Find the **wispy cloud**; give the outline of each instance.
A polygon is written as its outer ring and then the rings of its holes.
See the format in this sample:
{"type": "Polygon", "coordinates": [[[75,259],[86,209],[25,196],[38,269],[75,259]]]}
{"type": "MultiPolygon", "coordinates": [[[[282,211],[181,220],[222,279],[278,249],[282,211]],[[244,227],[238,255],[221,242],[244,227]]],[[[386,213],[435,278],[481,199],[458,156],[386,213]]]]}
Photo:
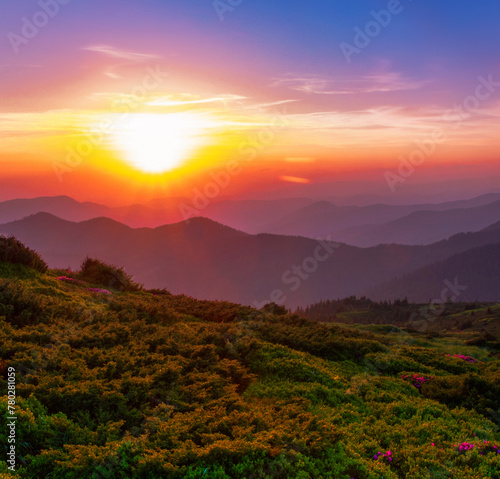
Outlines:
{"type": "Polygon", "coordinates": [[[88,51],[95,52],[110,58],[122,60],[122,63],[110,65],[105,71],[105,75],[116,80],[121,76],[117,73],[117,69],[122,66],[132,63],[141,63],[153,60],[158,60],[163,57],[159,55],[147,53],[142,53],[124,50],[107,45],[95,45],[82,48],[88,51]]]}
{"type": "Polygon", "coordinates": [[[296,76],[288,75],[283,78],[274,79],[270,87],[286,87],[293,90],[308,94],[327,95],[347,95],[363,93],[390,92],[395,91],[416,90],[428,84],[429,80],[422,81],[405,78],[400,72],[383,71],[359,77],[346,79],[339,79],[333,80],[318,76],[296,76]]]}
{"type": "Polygon", "coordinates": [[[142,53],[135,52],[123,50],[111,46],[103,45],[98,45],[96,46],[92,46],[84,47],[84,50],[96,52],[110,57],[122,59],[133,62],[140,62],[147,61],[151,59],[156,59],[161,58],[159,55],[142,53]]]}
{"type": "Polygon", "coordinates": [[[301,177],[297,177],[284,175],[280,175],[282,176],[279,176],[279,179],[285,182],[288,182],[300,184],[310,184],[312,181],[309,179],[301,177]]]}
{"type": "Polygon", "coordinates": [[[287,87],[293,90],[305,93],[324,94],[333,94],[336,92],[328,90],[328,85],[332,82],[319,77],[308,76],[296,77],[289,75],[287,77],[274,79],[270,86],[273,87],[287,87]]]}
{"type": "Polygon", "coordinates": [[[189,94],[177,94],[158,97],[148,101],[145,105],[153,107],[195,107],[219,103],[226,107],[230,107],[234,110],[243,111],[252,111],[267,112],[272,107],[300,101],[296,99],[290,99],[259,103],[253,99],[246,96],[234,94],[219,94],[212,97],[205,97],[189,94]]]}
{"type": "Polygon", "coordinates": [[[76,132],[76,127],[81,119],[81,115],[68,110],[52,110],[54,111],[38,112],[12,113],[4,113],[0,114],[0,138],[7,139],[38,138],[53,136],[72,134],[76,132]]]}
{"type": "Polygon", "coordinates": [[[277,106],[290,103],[297,102],[300,100],[296,99],[285,99],[287,100],[282,100],[271,102],[254,104],[248,107],[249,108],[253,109],[264,110],[268,108],[273,106],[277,106]]]}
{"type": "Polygon", "coordinates": [[[169,95],[147,102],[147,105],[154,106],[176,106],[193,105],[213,103],[221,102],[225,104],[241,100],[244,100],[248,97],[231,94],[225,94],[207,98],[203,98],[188,94],[178,95],[169,95]]]}
{"type": "Polygon", "coordinates": [[[289,114],[284,117],[291,126],[292,134],[291,139],[303,136],[308,137],[318,145],[333,145],[340,148],[349,148],[361,145],[366,146],[403,146],[428,137],[435,130],[445,131],[449,142],[455,145],[470,145],[471,139],[480,144],[490,144],[497,135],[500,113],[500,105],[493,105],[462,120],[467,127],[457,128],[455,119],[448,119],[446,109],[441,109],[435,106],[423,107],[416,109],[389,106],[349,111],[329,111],[289,114]]]}

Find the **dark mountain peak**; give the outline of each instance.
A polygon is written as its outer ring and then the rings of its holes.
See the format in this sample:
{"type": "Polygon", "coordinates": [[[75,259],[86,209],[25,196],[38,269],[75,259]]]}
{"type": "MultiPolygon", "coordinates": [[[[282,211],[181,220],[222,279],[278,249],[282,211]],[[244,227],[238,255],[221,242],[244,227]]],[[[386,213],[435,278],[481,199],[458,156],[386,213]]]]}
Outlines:
{"type": "Polygon", "coordinates": [[[44,212],[40,212],[28,216],[22,219],[7,223],[3,226],[19,225],[31,227],[43,225],[44,229],[66,225],[78,225],[88,230],[110,229],[110,228],[126,230],[160,230],[184,229],[188,231],[198,231],[204,234],[218,234],[222,232],[232,232],[246,237],[247,234],[210,219],[202,217],[198,217],[172,224],[167,224],[154,228],[134,228],[113,219],[106,217],[97,217],[82,221],[71,221],[63,219],[53,214],[44,212]]]}
{"type": "Polygon", "coordinates": [[[31,198],[25,198],[10,200],[11,202],[28,203],[35,203],[45,204],[49,203],[56,204],[76,204],[81,203],[67,195],[59,195],[57,196],[46,196],[31,198]]]}
{"type": "Polygon", "coordinates": [[[51,199],[58,200],[69,201],[73,203],[78,203],[79,201],[67,195],[57,195],[55,196],[49,196],[34,198],[37,199],[51,199]]]}
{"type": "MultiPolygon", "coordinates": [[[[67,223],[80,224],[90,228],[94,227],[105,227],[107,228],[112,227],[124,229],[129,230],[134,229],[126,225],[113,219],[106,217],[99,217],[93,218],[80,222],[69,222],[67,223]]],[[[148,229],[147,227],[143,229],[148,229]]]]}
{"type": "Polygon", "coordinates": [[[173,230],[182,230],[197,235],[215,236],[231,234],[243,237],[244,236],[250,236],[248,234],[205,217],[195,217],[177,223],[159,226],[156,230],[167,233],[173,230]]]}
{"type": "Polygon", "coordinates": [[[57,216],[50,213],[43,212],[39,212],[34,214],[29,215],[24,218],[7,223],[5,225],[11,225],[28,224],[32,225],[37,224],[43,225],[45,228],[49,225],[67,223],[67,221],[62,219],[57,216]]]}
{"type": "Polygon", "coordinates": [[[483,229],[482,231],[495,231],[500,230],[500,221],[499,221],[483,229]]]}
{"type": "Polygon", "coordinates": [[[130,230],[130,227],[112,219],[105,217],[94,218],[80,222],[74,222],[63,219],[53,214],[44,212],[40,212],[28,216],[20,220],[18,220],[2,225],[7,228],[11,226],[19,226],[31,228],[42,228],[45,230],[52,229],[56,230],[65,226],[80,225],[87,230],[97,230],[104,229],[109,230],[110,227],[130,230]]]}

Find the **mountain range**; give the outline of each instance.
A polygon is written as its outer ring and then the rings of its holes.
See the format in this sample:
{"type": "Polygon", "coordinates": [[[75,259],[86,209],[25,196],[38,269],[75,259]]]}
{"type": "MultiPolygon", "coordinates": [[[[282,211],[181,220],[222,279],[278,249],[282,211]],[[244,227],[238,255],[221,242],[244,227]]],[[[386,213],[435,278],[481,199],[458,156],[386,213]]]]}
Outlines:
{"type": "Polygon", "coordinates": [[[330,236],[337,241],[364,247],[387,243],[410,244],[429,244],[446,238],[457,233],[467,231],[478,231],[495,222],[500,220],[500,194],[489,194],[469,200],[434,204],[412,205],[390,205],[378,204],[360,207],[354,206],[344,206],[340,207],[328,202],[318,202],[302,207],[277,221],[262,228],[267,232],[278,234],[297,235],[315,238],[330,236]]]}
{"type": "Polygon", "coordinates": [[[445,239],[460,232],[478,231],[500,220],[500,193],[492,193],[465,200],[432,204],[398,205],[378,204],[363,206],[339,206],[329,201],[318,201],[312,198],[296,198],[276,200],[233,200],[221,199],[196,207],[186,198],[161,198],[152,200],[145,204],[135,204],[127,206],[111,207],[90,202],[79,202],[66,196],[11,200],[0,203],[0,223],[8,223],[39,212],[50,213],[68,221],[79,222],[95,218],[106,217],[135,228],[147,227],[152,228],[189,219],[184,215],[182,205],[190,207],[195,216],[204,217],[250,234],[268,233],[280,235],[308,237],[314,239],[321,238],[363,247],[394,243],[410,245],[428,244],[445,239]]]}
{"type": "MultiPolygon", "coordinates": [[[[394,300],[405,297],[410,301],[421,302],[427,298],[432,301],[477,301],[497,301],[500,296],[500,243],[494,243],[470,249],[421,268],[411,273],[382,284],[367,291],[367,296],[374,299],[394,300]]],[[[485,234],[495,231],[500,232],[500,222],[484,230],[485,234]]]]}
{"type": "Polygon", "coordinates": [[[182,293],[202,299],[222,299],[258,306],[272,301],[283,303],[289,307],[302,306],[324,299],[335,299],[352,295],[371,294],[375,297],[411,296],[415,301],[428,301],[429,297],[440,297],[444,281],[454,281],[455,277],[470,287],[468,294],[479,295],[473,299],[490,299],[491,291],[472,286],[481,278],[481,267],[472,269],[467,266],[475,258],[490,267],[480,284],[498,284],[498,265],[500,258],[495,247],[500,241],[500,228],[497,223],[478,232],[461,233],[429,245],[406,245],[386,244],[364,248],[301,237],[266,234],[251,235],[205,218],[198,218],[154,228],[133,228],[108,218],[96,218],[79,222],[68,221],[47,213],[39,213],[22,219],[0,225],[0,234],[13,235],[38,252],[54,268],[78,268],[87,254],[122,267],[134,275],[136,280],[151,288],[165,288],[174,293],[182,293]],[[429,289],[415,290],[414,284],[427,283],[429,289]],[[430,282],[424,271],[434,275],[436,281],[430,282]]]}

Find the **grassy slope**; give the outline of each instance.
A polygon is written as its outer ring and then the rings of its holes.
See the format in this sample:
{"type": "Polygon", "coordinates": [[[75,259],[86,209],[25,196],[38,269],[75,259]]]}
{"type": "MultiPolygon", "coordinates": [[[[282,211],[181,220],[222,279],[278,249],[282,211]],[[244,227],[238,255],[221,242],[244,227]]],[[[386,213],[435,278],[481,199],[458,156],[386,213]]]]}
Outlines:
{"type": "Polygon", "coordinates": [[[298,312],[305,317],[317,321],[325,321],[349,324],[379,325],[390,324],[405,328],[436,337],[443,331],[466,333],[459,337],[464,340],[467,336],[472,340],[478,340],[484,338],[483,345],[489,345],[491,349],[500,350],[500,304],[492,303],[465,303],[453,302],[438,304],[427,304],[401,303],[397,304],[377,303],[364,299],[357,299],[350,298],[342,300],[318,303],[298,312]]]}
{"type": "MultiPolygon", "coordinates": [[[[57,277],[65,272],[37,273],[20,266],[0,264],[0,385],[0,395],[6,394],[6,367],[13,366],[17,370],[19,478],[139,477],[143,478],[353,478],[357,479],[428,478],[500,478],[500,456],[492,446],[500,443],[497,424],[500,417],[500,369],[498,359],[485,348],[464,344],[466,333],[448,332],[432,339],[395,328],[314,323],[294,316],[274,316],[229,303],[203,302],[182,296],[144,292],[101,294],[87,290],[92,285],[63,282],[57,277]],[[417,374],[432,378],[419,390],[400,376],[417,374]],[[445,354],[467,354],[483,361],[471,363],[445,354]],[[456,445],[466,441],[477,444],[473,450],[461,453],[456,445]],[[373,459],[377,452],[391,451],[392,463],[386,458],[373,459]]],[[[0,450],[5,448],[5,419],[0,423],[0,450]]],[[[0,416],[6,415],[6,395],[0,398],[0,416]]],[[[0,461],[0,479],[8,470],[0,461]]]]}

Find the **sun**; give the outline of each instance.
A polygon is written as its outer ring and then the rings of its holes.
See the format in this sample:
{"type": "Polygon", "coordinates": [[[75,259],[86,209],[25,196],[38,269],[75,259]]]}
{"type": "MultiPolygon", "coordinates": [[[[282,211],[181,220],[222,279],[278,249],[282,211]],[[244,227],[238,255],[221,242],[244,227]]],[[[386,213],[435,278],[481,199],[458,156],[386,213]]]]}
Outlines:
{"type": "Polygon", "coordinates": [[[214,128],[214,124],[206,116],[190,113],[169,113],[165,114],[149,113],[135,113],[127,116],[119,117],[115,123],[111,137],[111,142],[114,148],[119,151],[125,161],[135,168],[147,173],[164,173],[182,166],[197,150],[209,141],[209,129],[214,128]]]}

